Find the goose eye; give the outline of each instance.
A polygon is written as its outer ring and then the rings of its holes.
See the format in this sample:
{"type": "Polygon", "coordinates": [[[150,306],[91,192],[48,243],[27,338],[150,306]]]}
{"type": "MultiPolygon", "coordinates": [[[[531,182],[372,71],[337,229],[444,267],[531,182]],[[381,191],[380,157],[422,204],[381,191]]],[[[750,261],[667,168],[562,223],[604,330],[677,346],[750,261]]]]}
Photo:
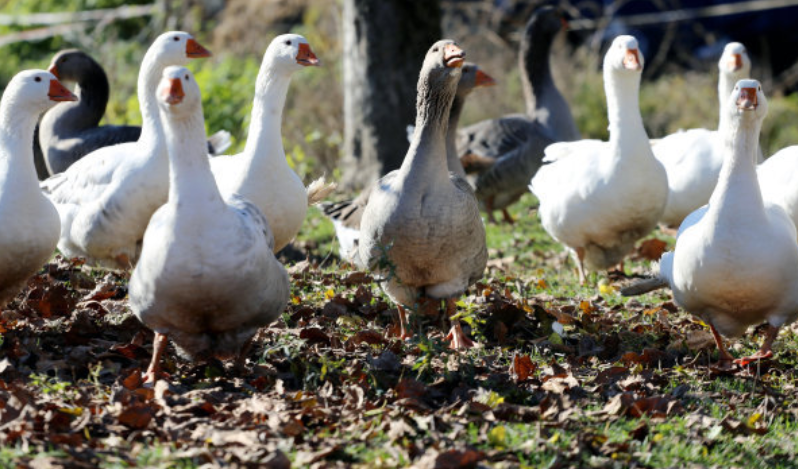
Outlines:
{"type": "Polygon", "coordinates": [[[186,74],[184,78],[187,82],[189,80],[189,76],[187,75],[186,74]]]}
{"type": "Polygon", "coordinates": [[[438,46],[437,48],[436,46],[433,50],[433,52],[438,52],[439,50],[438,46]]]}
{"type": "Polygon", "coordinates": [[[178,41],[181,39],[177,36],[176,36],[174,37],[173,38],[174,41],[178,41]]]}
{"type": "Polygon", "coordinates": [[[41,82],[42,81],[41,77],[38,76],[33,79],[37,82],[41,82]]]}
{"type": "Polygon", "coordinates": [[[285,44],[290,46],[291,45],[291,41],[290,40],[286,40],[285,43],[285,44]]]}

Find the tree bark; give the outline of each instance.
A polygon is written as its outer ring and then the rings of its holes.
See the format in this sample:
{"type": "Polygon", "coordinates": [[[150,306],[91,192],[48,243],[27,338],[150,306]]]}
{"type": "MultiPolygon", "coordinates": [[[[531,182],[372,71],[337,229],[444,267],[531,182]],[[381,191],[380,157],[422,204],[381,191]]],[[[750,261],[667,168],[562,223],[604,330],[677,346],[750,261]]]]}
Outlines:
{"type": "Polygon", "coordinates": [[[362,188],[401,165],[407,150],[406,126],[414,123],[417,79],[424,57],[433,43],[441,38],[441,13],[439,0],[344,0],[343,17],[344,112],[345,128],[342,184],[348,188],[362,188]]]}

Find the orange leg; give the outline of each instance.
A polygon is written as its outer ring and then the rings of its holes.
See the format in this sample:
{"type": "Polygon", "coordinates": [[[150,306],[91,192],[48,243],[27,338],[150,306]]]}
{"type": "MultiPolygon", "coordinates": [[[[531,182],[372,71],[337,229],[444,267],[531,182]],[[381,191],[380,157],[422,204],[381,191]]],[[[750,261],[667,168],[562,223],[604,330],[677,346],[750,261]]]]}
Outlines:
{"type": "Polygon", "coordinates": [[[579,247],[575,249],[577,264],[578,273],[579,277],[580,285],[585,285],[586,281],[586,274],[584,268],[584,260],[585,252],[584,248],[579,247]]]}
{"type": "Polygon", "coordinates": [[[409,330],[409,323],[407,317],[407,313],[405,309],[401,305],[397,305],[399,320],[399,328],[400,326],[399,338],[403,340],[407,340],[413,337],[412,331],[409,330]]]}
{"type": "MultiPolygon", "coordinates": [[[[466,336],[461,327],[459,319],[451,320],[452,324],[451,329],[445,339],[451,341],[449,348],[456,350],[467,348],[473,348],[476,344],[466,336]]],[[[446,306],[447,318],[453,316],[456,312],[456,300],[452,298],[446,300],[446,306]]]]}
{"type": "Polygon", "coordinates": [[[493,209],[494,197],[492,196],[485,199],[485,208],[488,215],[488,219],[490,223],[496,224],[497,222],[493,214],[493,209]]]}
{"type": "Polygon", "coordinates": [[[153,344],[153,352],[150,364],[144,376],[144,383],[155,383],[159,378],[163,376],[163,372],[161,370],[161,359],[166,347],[168,340],[167,335],[156,332],[153,344]]]}
{"type": "Polygon", "coordinates": [[[718,332],[712,324],[710,324],[710,328],[715,340],[719,353],[720,358],[719,363],[722,367],[726,367],[730,366],[734,359],[732,355],[726,349],[722,338],[718,332]]]}
{"type": "Polygon", "coordinates": [[[247,357],[251,348],[252,344],[254,340],[254,336],[251,336],[242,346],[236,359],[234,364],[234,368],[236,372],[241,373],[245,370],[247,357]]]}
{"type": "Polygon", "coordinates": [[[773,357],[772,347],[773,343],[778,335],[779,328],[774,326],[768,325],[766,332],[765,339],[759,351],[758,351],[753,355],[735,360],[735,363],[744,366],[756,361],[773,357]]]}
{"type": "Polygon", "coordinates": [[[510,224],[511,225],[513,225],[515,221],[511,215],[505,207],[502,211],[504,217],[504,221],[510,224]]]}

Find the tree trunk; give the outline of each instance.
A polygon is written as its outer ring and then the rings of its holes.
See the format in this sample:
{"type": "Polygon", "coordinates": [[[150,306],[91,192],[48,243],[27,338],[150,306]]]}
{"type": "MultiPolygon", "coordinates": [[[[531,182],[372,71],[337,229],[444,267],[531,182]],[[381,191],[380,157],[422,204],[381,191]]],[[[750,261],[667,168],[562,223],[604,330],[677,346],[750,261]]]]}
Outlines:
{"type": "Polygon", "coordinates": [[[343,168],[343,186],[350,188],[363,187],[400,166],[408,148],[406,126],[415,122],[416,86],[420,69],[426,53],[433,43],[441,38],[441,13],[439,0],[344,0],[343,17],[344,114],[345,124],[343,168]]]}

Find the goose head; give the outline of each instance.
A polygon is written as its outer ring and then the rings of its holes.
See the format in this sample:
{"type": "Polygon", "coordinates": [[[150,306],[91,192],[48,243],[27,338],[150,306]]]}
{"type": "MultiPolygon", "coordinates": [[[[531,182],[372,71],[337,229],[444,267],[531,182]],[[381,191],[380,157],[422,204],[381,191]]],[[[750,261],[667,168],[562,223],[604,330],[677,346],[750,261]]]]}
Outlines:
{"type": "Polygon", "coordinates": [[[210,57],[211,53],[196,41],[192,35],[188,33],[180,31],[171,31],[160,35],[154,42],[150,48],[157,54],[162,63],[177,64],[181,65],[188,63],[189,59],[210,57]]]}
{"type": "Polygon", "coordinates": [[[100,68],[99,64],[86,53],[77,49],[67,49],[58,52],[51,61],[48,71],[54,75],[61,81],[80,82],[85,76],[87,71],[100,68]]]}
{"type": "Polygon", "coordinates": [[[544,6],[535,10],[527,22],[525,27],[524,36],[527,40],[543,40],[550,42],[558,32],[567,28],[568,24],[567,19],[563,11],[559,8],[551,6],[544,6]]]}
{"type": "Polygon", "coordinates": [[[312,50],[306,38],[297,34],[284,34],[276,37],[272,40],[265,53],[264,62],[268,61],[273,66],[288,72],[293,72],[308,66],[317,66],[321,63],[312,50]]]}
{"type": "Polygon", "coordinates": [[[761,85],[757,80],[751,79],[744,79],[737,82],[727,102],[726,111],[736,118],[742,119],[743,122],[752,121],[760,121],[767,115],[768,109],[768,102],[762,90],[761,85]]]}
{"type": "Polygon", "coordinates": [[[458,83],[457,94],[459,96],[466,96],[474,89],[480,87],[485,87],[494,86],[496,83],[494,79],[483,71],[475,64],[471,62],[465,62],[462,67],[461,77],[458,83]]]}
{"type": "Polygon", "coordinates": [[[44,70],[29,70],[20,72],[12,78],[3,94],[5,99],[11,98],[14,104],[31,110],[35,116],[40,114],[59,102],[66,101],[78,101],[77,97],[59,82],[53,74],[44,70]]]}
{"type": "Polygon", "coordinates": [[[751,66],[751,60],[744,45],[738,42],[731,42],[725,46],[723,53],[719,61],[718,66],[720,73],[736,76],[738,80],[750,74],[751,66]]]}
{"type": "Polygon", "coordinates": [[[190,71],[186,67],[170,66],[164,70],[158,86],[156,95],[161,109],[164,114],[178,118],[182,118],[190,116],[201,111],[201,95],[198,84],[190,71]]]}
{"type": "Polygon", "coordinates": [[[644,64],[644,58],[639,48],[637,39],[629,35],[622,35],[615,38],[605,56],[604,63],[605,70],[610,70],[626,74],[630,74],[634,73],[638,74],[642,72],[644,64]]]}
{"type": "Polygon", "coordinates": [[[461,68],[464,62],[465,57],[465,53],[453,40],[439,40],[428,51],[422,66],[421,75],[422,81],[426,81],[431,88],[445,87],[457,83],[461,76],[461,68]]]}

